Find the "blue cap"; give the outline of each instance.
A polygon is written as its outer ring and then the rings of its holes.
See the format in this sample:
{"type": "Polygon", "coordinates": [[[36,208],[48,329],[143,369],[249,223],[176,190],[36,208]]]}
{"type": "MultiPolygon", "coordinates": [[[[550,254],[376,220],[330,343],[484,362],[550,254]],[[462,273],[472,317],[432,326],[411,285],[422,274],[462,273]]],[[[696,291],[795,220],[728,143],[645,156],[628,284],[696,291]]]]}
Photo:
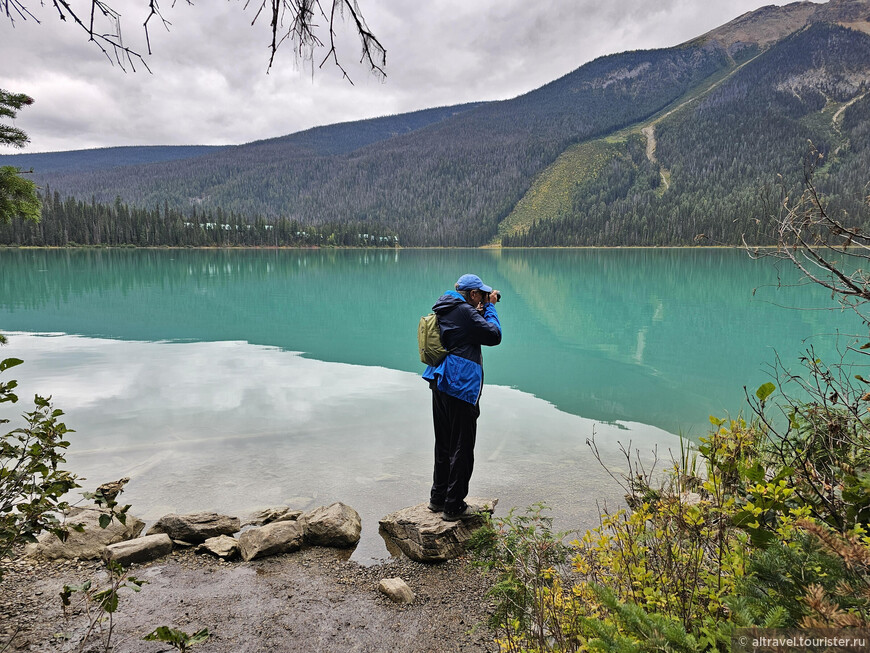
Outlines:
{"type": "Polygon", "coordinates": [[[458,280],[455,286],[456,290],[462,291],[467,290],[480,290],[486,293],[491,293],[493,289],[489,286],[485,285],[477,275],[471,274],[463,274],[458,280]]]}

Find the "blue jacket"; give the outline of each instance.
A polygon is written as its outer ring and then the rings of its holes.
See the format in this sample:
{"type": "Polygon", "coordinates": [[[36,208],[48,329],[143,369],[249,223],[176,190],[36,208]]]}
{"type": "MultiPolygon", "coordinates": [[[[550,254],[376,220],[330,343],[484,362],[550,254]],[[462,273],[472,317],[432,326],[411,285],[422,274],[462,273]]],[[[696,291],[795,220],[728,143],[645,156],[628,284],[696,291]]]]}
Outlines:
{"type": "Polygon", "coordinates": [[[449,291],[439,298],[432,309],[438,318],[442,342],[449,353],[438,366],[427,366],[422,376],[440,391],[472,404],[477,404],[482,388],[483,375],[481,345],[493,346],[500,344],[502,335],[500,323],[494,305],[487,303],[483,316],[456,291],[449,291]]]}

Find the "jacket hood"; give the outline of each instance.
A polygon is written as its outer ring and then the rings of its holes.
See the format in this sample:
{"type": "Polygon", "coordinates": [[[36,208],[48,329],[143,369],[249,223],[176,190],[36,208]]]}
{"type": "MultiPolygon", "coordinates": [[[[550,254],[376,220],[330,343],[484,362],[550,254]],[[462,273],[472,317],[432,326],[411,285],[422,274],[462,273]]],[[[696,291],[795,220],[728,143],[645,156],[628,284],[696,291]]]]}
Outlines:
{"type": "Polygon", "coordinates": [[[444,314],[458,305],[467,302],[462,295],[455,291],[449,291],[441,296],[433,306],[432,309],[436,315],[444,314]]]}

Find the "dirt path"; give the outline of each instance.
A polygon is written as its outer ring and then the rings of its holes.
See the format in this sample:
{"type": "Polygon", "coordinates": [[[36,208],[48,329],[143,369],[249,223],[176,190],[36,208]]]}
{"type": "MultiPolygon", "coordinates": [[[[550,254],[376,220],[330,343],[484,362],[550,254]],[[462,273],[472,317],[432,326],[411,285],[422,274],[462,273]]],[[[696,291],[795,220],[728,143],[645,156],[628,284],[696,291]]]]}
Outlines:
{"type": "MultiPolygon", "coordinates": [[[[400,558],[372,567],[361,567],[333,549],[312,548],[291,554],[249,562],[227,563],[188,551],[130,570],[133,575],[148,582],[139,593],[123,592],[116,615],[113,652],[157,653],[169,649],[168,645],[142,641],[142,636],[163,624],[191,633],[207,627],[212,637],[192,650],[204,653],[303,652],[481,652],[496,651],[492,632],[484,625],[488,615],[487,580],[463,558],[439,565],[424,565],[400,558]],[[417,595],[408,607],[394,604],[376,590],[380,579],[401,576],[417,595]]],[[[98,577],[103,572],[101,563],[37,563],[23,561],[15,562],[0,585],[0,650],[11,637],[10,651],[77,651],[88,622],[80,606],[74,603],[75,614],[64,620],[58,595],[64,585],[98,577]]],[[[102,651],[103,641],[93,635],[84,651],[102,651]]]]}
{"type": "Polygon", "coordinates": [[[840,108],[834,115],[832,119],[833,127],[839,131],[840,129],[841,117],[845,110],[849,108],[851,105],[867,96],[868,92],[856,97],[849,101],[840,108]]]}
{"type": "Polygon", "coordinates": [[[655,122],[653,124],[643,127],[641,131],[647,140],[646,151],[646,155],[649,161],[654,164],[658,162],[655,155],[657,143],[655,139],[655,122]]]}
{"type": "MultiPolygon", "coordinates": [[[[646,155],[649,161],[655,165],[659,164],[655,155],[657,144],[655,137],[655,122],[650,125],[643,127],[641,131],[647,140],[646,151],[646,155]]],[[[665,192],[670,188],[670,174],[668,170],[661,166],[660,171],[660,176],[665,192]]]]}
{"type": "MultiPolygon", "coordinates": [[[[649,161],[654,165],[658,165],[658,161],[655,154],[656,153],[657,143],[655,137],[655,128],[657,124],[682,108],[706,95],[730,78],[745,66],[753,61],[760,55],[757,55],[737,66],[730,72],[721,79],[712,84],[710,87],[697,95],[685,100],[676,106],[652,121],[641,129],[642,134],[647,138],[646,155],[649,161]]],[[[670,174],[666,169],[662,168],[661,173],[662,182],[666,191],[670,186],[669,178],[670,174]]]]}

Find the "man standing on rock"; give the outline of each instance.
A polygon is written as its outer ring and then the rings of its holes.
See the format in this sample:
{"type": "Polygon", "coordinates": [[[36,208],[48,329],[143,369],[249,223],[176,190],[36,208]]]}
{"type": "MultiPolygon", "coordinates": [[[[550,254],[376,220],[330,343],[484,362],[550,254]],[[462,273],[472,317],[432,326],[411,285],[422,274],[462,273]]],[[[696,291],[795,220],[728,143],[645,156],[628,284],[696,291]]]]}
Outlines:
{"type": "Polygon", "coordinates": [[[432,308],[438,320],[442,344],[449,354],[436,366],[428,366],[422,375],[429,383],[432,392],[435,441],[435,461],[429,508],[432,512],[443,512],[444,520],[453,521],[469,518],[476,515],[465,502],[473,469],[477,419],[480,413],[478,404],[483,382],[481,345],[493,346],[500,344],[502,335],[499,319],[494,305],[500,297],[500,293],[485,285],[477,275],[465,274],[458,279],[454,291],[449,291],[440,297],[432,308]]]}

